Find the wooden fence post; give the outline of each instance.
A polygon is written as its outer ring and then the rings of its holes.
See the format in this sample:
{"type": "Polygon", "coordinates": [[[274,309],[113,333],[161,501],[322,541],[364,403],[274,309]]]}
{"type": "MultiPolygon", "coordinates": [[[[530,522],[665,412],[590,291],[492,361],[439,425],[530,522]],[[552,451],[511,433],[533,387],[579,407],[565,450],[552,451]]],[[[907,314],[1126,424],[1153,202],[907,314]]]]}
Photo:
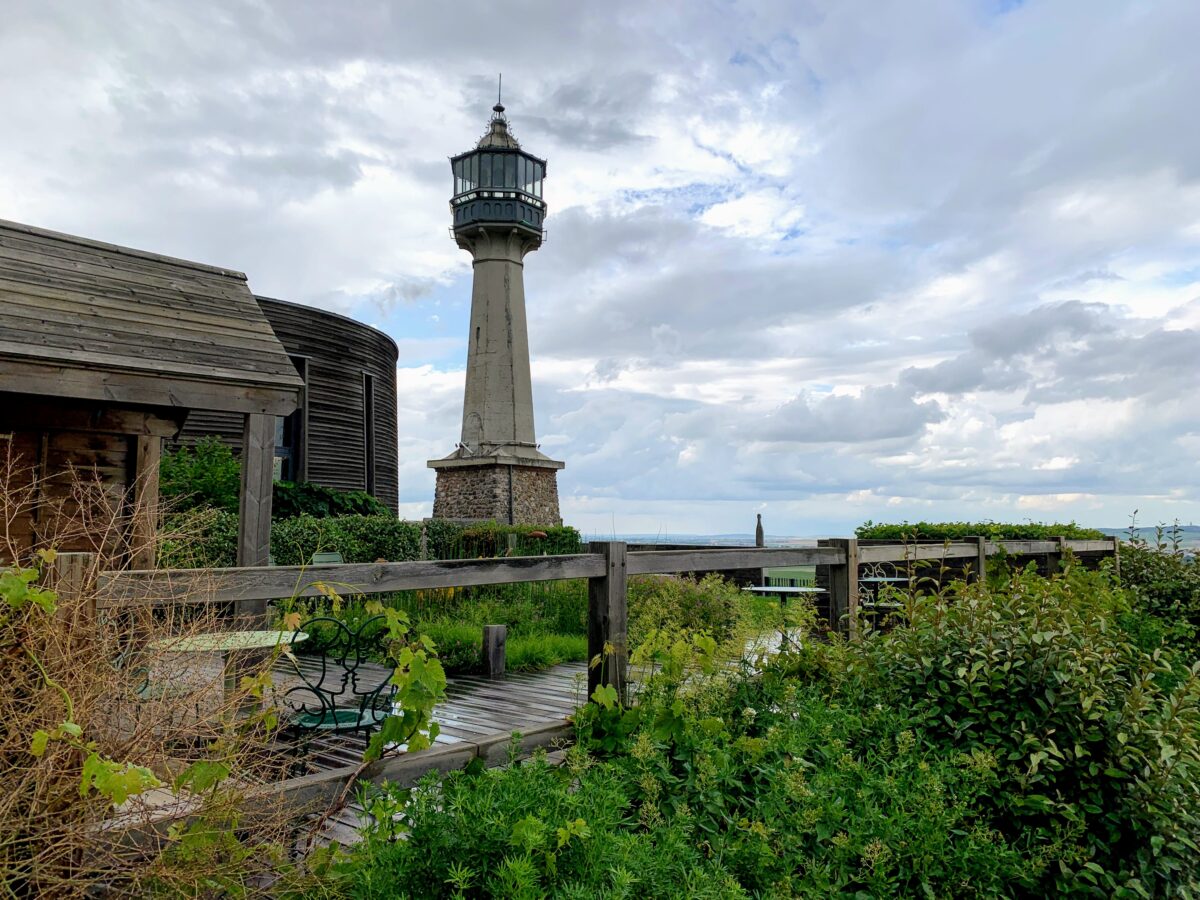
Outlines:
{"type": "Polygon", "coordinates": [[[506,654],[506,625],[484,625],[483,630],[483,662],[485,678],[500,678],[505,674],[506,654]]]}
{"type": "Polygon", "coordinates": [[[1064,558],[1065,542],[1065,538],[1060,536],[1048,538],[1057,544],[1057,550],[1047,554],[1046,568],[1048,577],[1052,576],[1060,571],[1062,562],[1064,558]]]}
{"type": "Polygon", "coordinates": [[[987,537],[980,537],[976,536],[965,538],[965,542],[976,544],[976,558],[974,566],[975,569],[973,581],[982,582],[986,581],[987,565],[987,537]]]}
{"type": "Polygon", "coordinates": [[[857,636],[857,623],[859,598],[858,579],[858,540],[853,538],[847,539],[838,538],[826,540],[825,544],[842,550],[845,554],[845,562],[839,565],[831,565],[829,569],[830,625],[835,629],[848,633],[853,637],[857,636]]]}
{"type": "Polygon", "coordinates": [[[94,630],[97,620],[94,594],[91,590],[97,554],[84,552],[65,552],[57,554],[54,563],[46,568],[43,574],[44,583],[58,595],[56,619],[67,627],[66,641],[63,646],[64,651],[77,641],[93,642],[95,638],[94,630]]]}
{"type": "Polygon", "coordinates": [[[589,552],[602,555],[605,562],[605,574],[588,580],[588,697],[603,683],[616,688],[621,702],[625,704],[628,655],[627,646],[626,543],[617,541],[589,543],[589,552]],[[611,653],[605,654],[606,646],[611,648],[611,653]],[[593,664],[597,656],[600,663],[593,664]]]}
{"type": "MultiPolygon", "coordinates": [[[[269,563],[273,476],[275,421],[273,416],[257,414],[246,414],[244,424],[244,432],[237,560],[238,566],[265,566],[269,563]]],[[[265,628],[267,602],[263,600],[247,600],[236,603],[236,616],[244,627],[265,628]]]]}
{"type": "Polygon", "coordinates": [[[1113,573],[1119,583],[1121,575],[1120,556],[1120,538],[1116,536],[1112,537],[1113,549],[1112,553],[1114,558],[1113,573]]]}

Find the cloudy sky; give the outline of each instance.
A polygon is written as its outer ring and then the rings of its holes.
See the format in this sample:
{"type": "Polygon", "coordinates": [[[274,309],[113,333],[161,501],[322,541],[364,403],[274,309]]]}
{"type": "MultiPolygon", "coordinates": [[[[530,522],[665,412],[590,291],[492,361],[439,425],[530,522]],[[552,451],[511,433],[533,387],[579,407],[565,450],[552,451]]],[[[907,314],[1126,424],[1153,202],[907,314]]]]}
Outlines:
{"type": "Polygon", "coordinates": [[[565,2],[64,2],[0,0],[0,217],[244,270],[257,292],[345,312],[386,330],[400,345],[401,503],[407,516],[429,514],[434,482],[424,460],[448,454],[458,437],[470,287],[469,257],[448,237],[449,155],[468,149],[483,131],[501,70],[512,128],[528,150],[548,158],[549,241],[525,266],[538,432],[544,451],[568,462],[559,479],[564,518],[590,532],[748,532],[758,511],[772,534],[843,533],[861,521],[936,518],[1067,520],[1119,527],[1136,507],[1142,520],[1200,520],[1200,60],[1200,3],[1041,0],[565,2]]]}

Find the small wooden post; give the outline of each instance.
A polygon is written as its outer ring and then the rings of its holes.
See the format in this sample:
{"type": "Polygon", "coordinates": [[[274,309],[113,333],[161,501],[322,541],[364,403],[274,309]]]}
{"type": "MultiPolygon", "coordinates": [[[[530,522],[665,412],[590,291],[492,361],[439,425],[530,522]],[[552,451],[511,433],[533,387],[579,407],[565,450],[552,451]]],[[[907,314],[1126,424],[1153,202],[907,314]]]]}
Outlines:
{"type": "Polygon", "coordinates": [[[155,564],[155,538],[157,530],[159,491],[159,472],[161,457],[162,438],[156,435],[137,435],[135,442],[135,462],[133,493],[133,520],[130,537],[132,552],[129,565],[134,569],[152,569],[155,564]]]}
{"type": "Polygon", "coordinates": [[[67,641],[61,646],[65,653],[77,640],[91,642],[95,641],[94,628],[97,620],[94,594],[91,590],[97,556],[93,553],[81,552],[58,553],[53,564],[45,568],[43,575],[44,583],[58,594],[56,619],[68,627],[67,641]]]}
{"type": "Polygon", "coordinates": [[[499,678],[504,676],[506,659],[506,625],[484,625],[483,630],[483,663],[485,676],[489,678],[499,678]]]}
{"type": "Polygon", "coordinates": [[[976,544],[976,557],[974,565],[974,576],[972,580],[976,582],[982,582],[986,581],[987,566],[987,547],[988,539],[985,537],[976,536],[965,538],[966,542],[976,544]]]}
{"type": "Polygon", "coordinates": [[[824,544],[843,550],[845,554],[845,563],[838,565],[830,565],[829,573],[830,618],[832,627],[843,632],[848,632],[851,637],[857,637],[858,597],[858,539],[828,539],[824,544]]]}
{"type": "MultiPolygon", "coordinates": [[[[269,564],[274,452],[275,421],[273,416],[258,414],[246,414],[244,426],[238,548],[238,565],[243,567],[252,566],[265,566],[269,564]]],[[[244,628],[265,628],[266,600],[238,601],[236,614],[244,628]]]]}
{"type": "Polygon", "coordinates": [[[1059,572],[1061,567],[1064,537],[1052,537],[1049,539],[1058,545],[1057,550],[1046,554],[1046,575],[1049,577],[1059,572]]]}
{"type": "Polygon", "coordinates": [[[1113,574],[1119,583],[1121,575],[1120,556],[1120,541],[1119,537],[1112,537],[1113,548],[1112,552],[1114,561],[1113,568],[1113,574]]]}
{"type": "Polygon", "coordinates": [[[588,580],[588,655],[589,659],[588,682],[588,696],[602,684],[613,685],[617,690],[621,703],[625,704],[628,655],[627,644],[626,544],[618,541],[589,543],[589,553],[602,555],[605,562],[605,574],[588,580]],[[611,653],[605,654],[605,646],[611,647],[611,653]]]}

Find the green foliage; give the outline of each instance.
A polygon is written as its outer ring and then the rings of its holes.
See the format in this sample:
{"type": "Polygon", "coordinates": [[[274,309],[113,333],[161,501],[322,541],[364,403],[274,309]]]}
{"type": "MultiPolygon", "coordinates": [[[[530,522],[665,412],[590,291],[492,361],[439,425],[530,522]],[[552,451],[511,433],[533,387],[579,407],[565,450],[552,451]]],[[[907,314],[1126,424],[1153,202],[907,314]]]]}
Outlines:
{"type": "Polygon", "coordinates": [[[465,525],[437,519],[426,522],[429,557],[436,559],[469,559],[506,556],[547,555],[569,554],[583,552],[583,546],[578,530],[569,526],[502,525],[494,522],[465,525]],[[515,545],[510,555],[508,541],[510,535],[515,536],[515,545]]]}
{"type": "Polygon", "coordinates": [[[199,508],[209,508],[237,514],[239,507],[240,483],[240,464],[229,447],[213,435],[199,440],[193,448],[181,447],[177,451],[164,453],[160,465],[160,496],[177,513],[199,508]]]}
{"type": "Polygon", "coordinates": [[[1044,868],[1028,889],[1056,895],[1097,891],[1106,894],[1145,896],[1200,889],[1200,858],[1194,836],[1200,833],[1200,668],[1189,669],[1166,651],[1146,652],[1121,625],[1133,611],[1129,597],[1111,585],[1106,574],[1071,568],[1048,580],[1028,571],[1016,574],[1000,588],[960,585],[944,596],[908,598],[904,625],[850,647],[807,647],[795,661],[796,671],[819,675],[839,700],[907,709],[914,726],[936,748],[974,753],[994,767],[997,785],[978,804],[993,826],[1044,868]]]}
{"type": "Polygon", "coordinates": [[[321,518],[350,516],[395,517],[386,505],[365,491],[338,491],[310,482],[295,483],[276,480],[273,486],[272,518],[278,520],[306,516],[321,518]]]}
{"type": "MultiPolygon", "coordinates": [[[[991,783],[987,767],[965,754],[939,760],[918,743],[898,711],[833,707],[817,688],[749,678],[722,684],[712,642],[655,636],[647,653],[664,666],[650,681],[636,711],[620,711],[613,692],[598,691],[588,709],[634,722],[602,759],[576,746],[563,767],[550,767],[543,758],[507,769],[427,777],[415,791],[387,790],[368,806],[375,824],[336,872],[340,889],[355,897],[597,897],[902,896],[993,895],[1024,875],[1027,865],[1016,851],[978,821],[971,804],[991,783]]],[[[584,744],[594,744],[594,717],[580,734],[584,744]]]]}
{"type": "MultiPolygon", "coordinates": [[[[315,552],[340,552],[346,562],[405,561],[420,558],[420,523],[401,521],[389,514],[384,516],[348,516],[321,519],[308,516],[273,521],[271,546],[274,562],[279,565],[307,565],[315,552]]],[[[168,517],[158,557],[159,566],[174,568],[207,567],[230,567],[236,565],[238,521],[236,515],[215,510],[198,509],[187,513],[168,517]]]]}
{"type": "Polygon", "coordinates": [[[373,562],[382,559],[393,562],[420,559],[420,524],[396,519],[390,515],[384,516],[348,516],[321,519],[308,516],[280,520],[272,523],[271,549],[276,565],[306,565],[315,552],[340,552],[346,562],[373,562]]]}
{"type": "Polygon", "coordinates": [[[716,574],[710,574],[698,581],[694,578],[667,576],[635,576],[628,581],[628,631],[631,646],[637,647],[650,633],[664,629],[673,629],[684,632],[706,632],[721,642],[731,639],[747,621],[750,605],[745,594],[735,585],[716,574]]]}
{"type": "Polygon", "coordinates": [[[1153,546],[1137,538],[1121,546],[1121,583],[1134,595],[1137,607],[1163,623],[1165,641],[1194,657],[1200,656],[1197,637],[1200,632],[1200,559],[1186,554],[1179,545],[1177,531],[1172,541],[1172,531],[1160,528],[1153,546]]]}
{"type": "Polygon", "coordinates": [[[1062,524],[976,522],[946,522],[938,523],[922,522],[910,523],[906,521],[898,524],[875,523],[869,520],[855,530],[857,538],[880,540],[957,540],[972,536],[981,536],[996,540],[1004,539],[1017,540],[1043,540],[1058,537],[1074,540],[1103,540],[1107,535],[1097,530],[1079,526],[1073,522],[1062,524]]]}

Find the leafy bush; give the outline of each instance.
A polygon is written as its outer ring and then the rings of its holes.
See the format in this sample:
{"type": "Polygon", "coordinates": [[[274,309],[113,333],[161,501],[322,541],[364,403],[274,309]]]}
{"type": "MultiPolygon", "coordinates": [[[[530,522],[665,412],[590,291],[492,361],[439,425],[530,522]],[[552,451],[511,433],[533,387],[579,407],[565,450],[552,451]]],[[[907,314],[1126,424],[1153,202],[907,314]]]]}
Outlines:
{"type": "Polygon", "coordinates": [[[584,552],[579,532],[571,526],[502,525],[494,522],[486,523],[464,524],[434,519],[426,522],[427,544],[430,557],[436,559],[468,559],[506,556],[509,552],[508,535],[515,536],[515,546],[512,555],[555,555],[584,552]]]}
{"type": "Polygon", "coordinates": [[[906,521],[898,524],[875,523],[869,520],[855,530],[858,539],[891,540],[901,541],[905,539],[956,540],[972,536],[982,536],[997,540],[1001,539],[1020,540],[1043,540],[1058,537],[1074,540],[1103,540],[1107,535],[1097,530],[1079,526],[1073,522],[1062,524],[977,522],[910,523],[906,521]]]}
{"type": "Polygon", "coordinates": [[[280,520],[272,523],[271,538],[272,554],[277,565],[306,565],[315,552],[340,552],[347,563],[373,562],[380,559],[394,562],[420,559],[420,524],[397,520],[389,514],[385,516],[348,516],[322,519],[306,516],[280,520]]]}
{"type": "Polygon", "coordinates": [[[303,516],[320,518],[354,516],[388,517],[393,515],[386,505],[365,491],[338,491],[310,482],[295,483],[276,480],[273,486],[272,519],[288,519],[303,516]]]}
{"type": "Polygon", "coordinates": [[[1182,551],[1160,541],[1153,547],[1140,542],[1122,544],[1120,564],[1122,584],[1133,594],[1138,608],[1160,619],[1164,624],[1168,642],[1194,658],[1198,656],[1197,636],[1200,632],[1200,560],[1186,556],[1182,551]]]}
{"type": "Polygon", "coordinates": [[[651,639],[666,655],[635,710],[622,712],[603,696],[584,711],[580,740],[561,769],[544,761],[487,772],[470,771],[426,778],[416,791],[386,790],[365,803],[375,820],[364,841],[335,871],[335,886],[354,897],[485,897],[666,897],[995,895],[1025,875],[1029,863],[978,819],[972,804],[995,780],[985,761],[964,754],[932,758],[897,710],[833,707],[818,688],[746,678],[726,686],[712,665],[714,644],[677,642],[665,647],[651,639]],[[630,723],[614,754],[596,755],[586,750],[598,710],[630,723]]]}
{"type": "Polygon", "coordinates": [[[235,566],[237,559],[238,513],[211,508],[196,508],[186,512],[168,515],[160,532],[157,562],[161,568],[221,568],[235,566]]]}
{"type": "MultiPolygon", "coordinates": [[[[385,516],[349,516],[321,519],[306,516],[272,521],[271,552],[277,565],[307,565],[315,552],[340,552],[346,562],[363,563],[384,559],[394,562],[420,559],[420,524],[398,520],[389,514],[385,516]]],[[[230,567],[236,565],[238,522],[236,514],[210,509],[198,509],[187,513],[168,517],[158,555],[158,565],[170,568],[205,567],[230,567]]]]}
{"type": "Polygon", "coordinates": [[[201,438],[192,448],[184,446],[173,452],[163,453],[160,465],[160,496],[176,513],[198,508],[209,508],[238,514],[241,478],[240,464],[231,449],[215,436],[201,438]]]}
{"type": "Polygon", "coordinates": [[[1017,574],[1001,589],[959,585],[953,595],[908,599],[905,624],[851,647],[810,645],[796,658],[796,669],[832,686],[837,701],[907,709],[914,725],[938,752],[968,752],[987,760],[997,776],[996,788],[979,800],[993,827],[1043,866],[1036,880],[1022,886],[1044,894],[1099,893],[1151,897],[1200,888],[1200,718],[1200,667],[1189,671],[1165,651],[1145,652],[1118,624],[1133,611],[1129,598],[1110,584],[1107,575],[1071,567],[1062,575],[1046,580],[1029,571],[1017,574]]]}
{"type": "Polygon", "coordinates": [[[652,632],[666,630],[688,633],[705,632],[721,643],[731,639],[747,621],[749,606],[746,595],[735,585],[716,574],[710,574],[698,581],[694,578],[667,576],[636,576],[628,580],[628,632],[631,646],[637,646],[652,632]]]}

